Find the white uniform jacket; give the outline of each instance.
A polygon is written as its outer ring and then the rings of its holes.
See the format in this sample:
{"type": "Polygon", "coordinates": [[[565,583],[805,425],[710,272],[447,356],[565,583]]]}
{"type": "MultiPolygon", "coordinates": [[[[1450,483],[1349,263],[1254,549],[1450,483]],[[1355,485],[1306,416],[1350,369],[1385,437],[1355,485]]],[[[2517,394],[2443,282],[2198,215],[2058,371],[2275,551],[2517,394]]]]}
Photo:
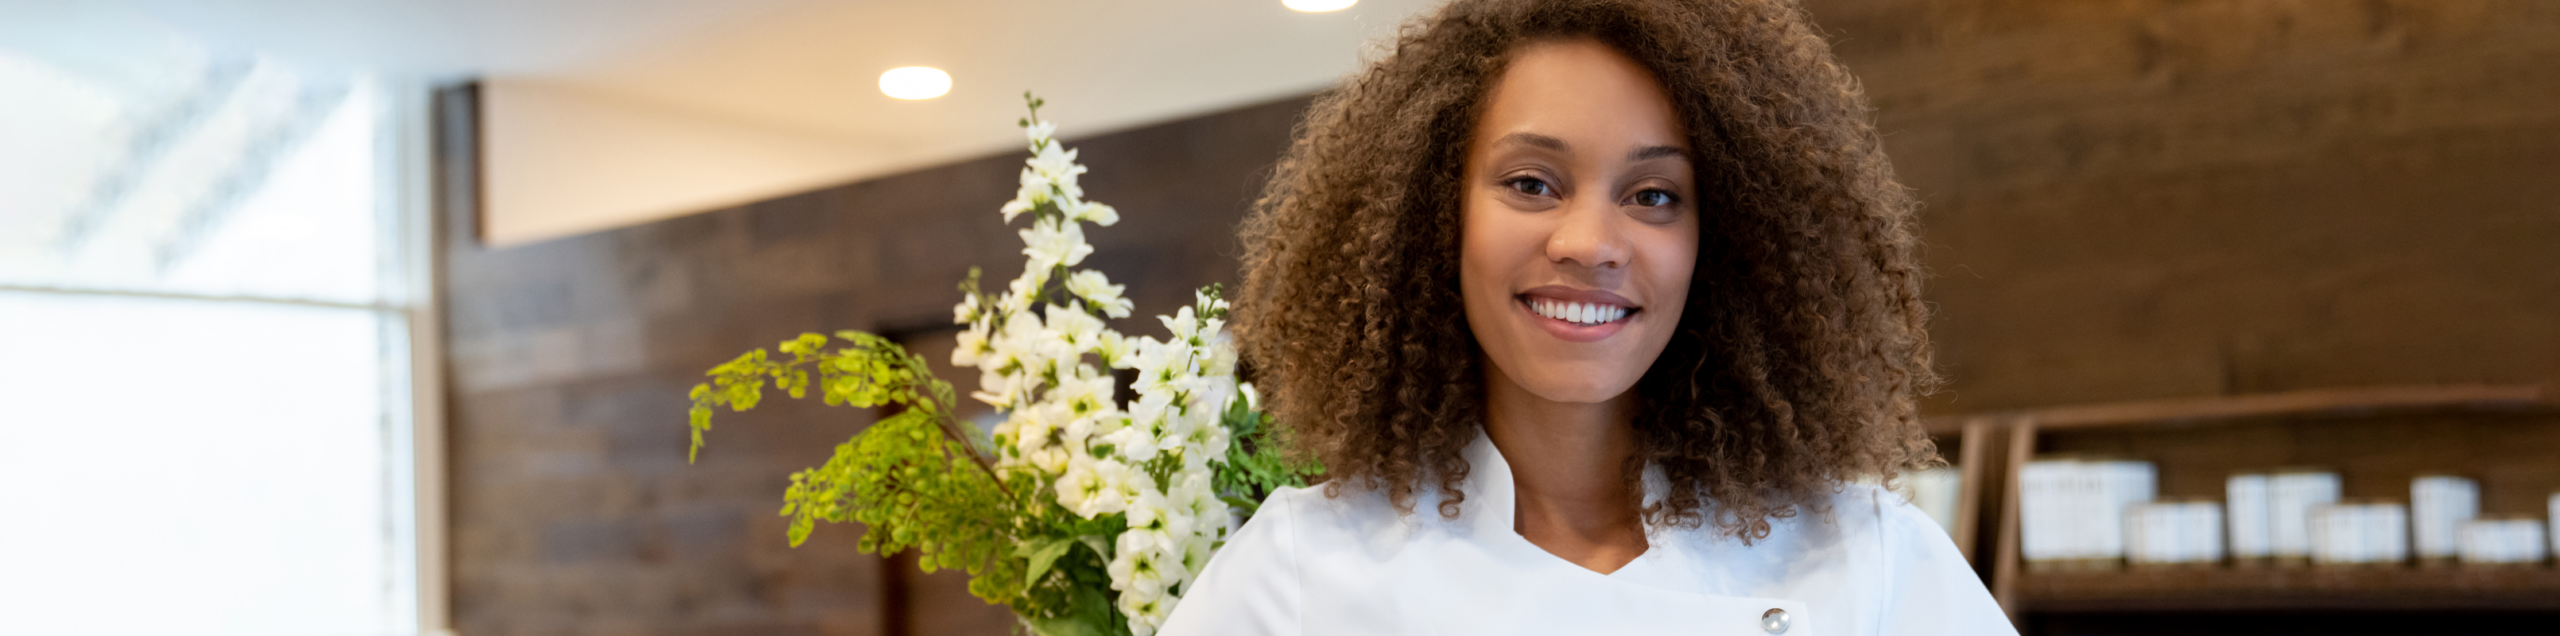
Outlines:
{"type": "Polygon", "coordinates": [[[1891,491],[1855,484],[1829,499],[1828,509],[1774,520],[1770,535],[1749,545],[1710,529],[1656,531],[1645,554],[1613,573],[1602,575],[1551,555],[1514,532],[1512,472],[1488,438],[1481,435],[1465,453],[1472,469],[1458,519],[1438,516],[1435,495],[1419,496],[1412,515],[1400,515],[1381,493],[1348,490],[1330,499],[1319,488],[1286,490],[1272,496],[1207,565],[1158,633],[1170,636],[1342,636],[1364,634],[1568,634],[1736,636],[2012,635],[2016,632],[1942,529],[1891,491]]]}

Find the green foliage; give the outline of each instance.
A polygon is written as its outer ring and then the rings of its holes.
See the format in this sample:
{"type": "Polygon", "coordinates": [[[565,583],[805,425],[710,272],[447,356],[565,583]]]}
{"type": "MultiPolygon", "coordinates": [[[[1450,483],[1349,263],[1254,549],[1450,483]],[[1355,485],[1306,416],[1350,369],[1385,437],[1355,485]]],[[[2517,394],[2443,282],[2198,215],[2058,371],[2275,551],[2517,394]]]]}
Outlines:
{"type": "Polygon", "coordinates": [[[1213,485],[1221,498],[1248,518],[1258,511],[1259,504],[1280,487],[1307,487],[1309,478],[1323,475],[1321,464],[1292,462],[1281,452],[1274,417],[1255,409],[1244,399],[1234,399],[1222,417],[1233,438],[1224,464],[1213,464],[1213,485]]]}
{"type": "Polygon", "coordinates": [[[818,522],[859,522],[869,527],[858,548],[885,555],[916,548],[926,571],[951,567],[994,581],[981,596],[994,603],[1010,600],[1006,588],[1019,588],[1021,564],[1008,556],[1016,537],[1006,524],[1027,501],[1014,495],[1032,484],[1006,485],[984,463],[973,430],[952,419],[954,390],[933,376],[923,359],[874,334],[846,331],[835,334],[846,346],[830,349],[828,336],[811,333],[780,344],[777,349],[790,357],[778,360],[760,348],[709,370],[712,380],[692,389],[692,455],[698,455],[714,407],[744,411],[760,403],[765,382],[795,398],[806,398],[813,382],[826,404],[859,408],[898,407],[898,412],[851,436],[824,465],[794,473],[781,513],[792,518],[788,532],[791,545],[803,544],[818,522]]]}
{"type": "Polygon", "coordinates": [[[714,409],[750,410],[761,401],[766,382],[795,398],[805,398],[813,384],[827,404],[860,408],[896,407],[900,410],[849,437],[823,465],[793,473],[780,514],[791,517],[787,539],[795,547],[804,543],[820,521],[867,525],[858,549],[885,555],[916,549],[922,570],[957,569],[971,573],[970,592],[986,601],[1009,605],[1045,634],[1126,634],[1127,627],[1102,591],[1108,589],[1109,540],[1127,527],[1126,515],[1112,514],[1084,520],[1048,502],[1049,491],[1031,475],[1000,474],[985,463],[977,430],[953,419],[955,391],[932,375],[923,359],[874,334],[846,331],[834,335],[844,346],[831,349],[828,336],[810,333],[779,344],[780,359],[759,348],[707,371],[711,381],[693,387],[691,459],[698,455],[714,409]]]}

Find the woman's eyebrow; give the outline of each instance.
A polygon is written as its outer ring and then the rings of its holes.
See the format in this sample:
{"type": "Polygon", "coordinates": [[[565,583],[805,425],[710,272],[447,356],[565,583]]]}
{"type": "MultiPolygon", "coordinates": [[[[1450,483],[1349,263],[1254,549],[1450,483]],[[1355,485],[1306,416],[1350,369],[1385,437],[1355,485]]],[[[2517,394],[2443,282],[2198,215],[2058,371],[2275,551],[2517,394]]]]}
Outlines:
{"type": "Polygon", "coordinates": [[[1497,140],[1496,144],[1516,144],[1525,145],[1557,152],[1570,152],[1569,144],[1559,138],[1535,133],[1523,132],[1516,132],[1508,134],[1497,140]]]}
{"type": "Polygon", "coordinates": [[[1643,161],[1666,157],[1686,157],[1686,151],[1679,147],[1664,145],[1653,145],[1639,148],[1628,154],[1628,161],[1643,161]]]}

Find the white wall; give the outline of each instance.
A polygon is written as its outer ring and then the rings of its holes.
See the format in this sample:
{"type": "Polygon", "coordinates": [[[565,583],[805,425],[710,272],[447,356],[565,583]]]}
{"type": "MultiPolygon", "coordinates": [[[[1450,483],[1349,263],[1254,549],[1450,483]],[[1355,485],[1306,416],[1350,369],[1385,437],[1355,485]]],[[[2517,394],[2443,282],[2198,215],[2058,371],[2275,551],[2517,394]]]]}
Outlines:
{"type": "Polygon", "coordinates": [[[484,238],[495,244],[523,243],[725,207],[826,186],[861,175],[881,164],[884,156],[839,139],[675,110],[566,85],[527,80],[495,79],[481,87],[485,192],[484,238]]]}

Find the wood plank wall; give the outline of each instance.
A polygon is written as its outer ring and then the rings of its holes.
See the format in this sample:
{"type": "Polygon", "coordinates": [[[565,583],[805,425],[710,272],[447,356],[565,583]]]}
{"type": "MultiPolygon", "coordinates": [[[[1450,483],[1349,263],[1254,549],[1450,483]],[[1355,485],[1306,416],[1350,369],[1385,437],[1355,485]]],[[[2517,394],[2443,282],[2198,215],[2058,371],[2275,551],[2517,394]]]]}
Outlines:
{"type": "Polygon", "coordinates": [[[2560,3],[2521,1],[2132,0],[2119,2],[1816,0],[1808,2],[1848,67],[1863,79],[1897,169],[1927,202],[1924,219],[1938,360],[1953,382],[1928,406],[1935,413],[1969,413],[2094,402],[2259,393],[2340,386],[2541,382],[2560,376],[2560,201],[2560,43],[2560,3]]]}

